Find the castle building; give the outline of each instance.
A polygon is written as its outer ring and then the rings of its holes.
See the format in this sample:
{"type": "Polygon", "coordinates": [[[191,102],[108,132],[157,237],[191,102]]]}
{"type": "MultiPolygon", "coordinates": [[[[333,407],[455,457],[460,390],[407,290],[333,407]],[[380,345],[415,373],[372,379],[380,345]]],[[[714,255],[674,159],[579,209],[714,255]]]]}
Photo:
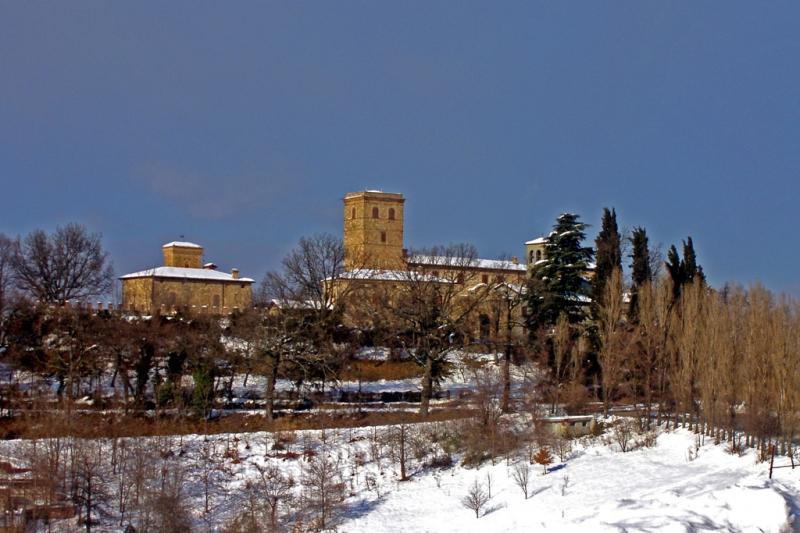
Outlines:
{"type": "Polygon", "coordinates": [[[123,310],[145,314],[185,312],[216,314],[225,314],[251,306],[253,279],[240,277],[238,269],[232,269],[230,273],[220,272],[215,264],[202,262],[203,249],[200,245],[188,242],[170,242],[162,246],[164,266],[149,269],[121,276],[122,286],[123,310]]]}
{"type": "MultiPolygon", "coordinates": [[[[343,240],[345,257],[343,273],[336,280],[328,280],[329,285],[326,290],[334,290],[334,300],[346,291],[352,292],[355,286],[360,297],[369,297],[370,292],[381,286],[399,290],[402,285],[416,279],[432,283],[455,283],[459,293],[466,297],[473,291],[480,289],[494,290],[510,285],[521,288],[527,274],[527,267],[514,257],[509,260],[497,259],[485,259],[452,255],[458,250],[448,250],[449,256],[410,254],[404,246],[404,215],[405,199],[402,194],[371,190],[347,193],[343,199],[343,240]]],[[[485,337],[501,328],[499,318],[492,319],[490,309],[476,310],[475,336],[485,337]]]]}
{"type": "Polygon", "coordinates": [[[463,263],[453,262],[443,266],[438,257],[418,255],[409,256],[404,246],[404,208],[405,200],[402,194],[369,190],[349,193],[344,197],[344,225],[343,240],[345,251],[345,272],[363,271],[370,274],[380,271],[423,269],[436,277],[438,269],[459,269],[472,274],[478,273],[479,281],[487,284],[500,281],[521,282],[527,271],[526,266],[513,257],[509,260],[475,258],[463,263]]]}

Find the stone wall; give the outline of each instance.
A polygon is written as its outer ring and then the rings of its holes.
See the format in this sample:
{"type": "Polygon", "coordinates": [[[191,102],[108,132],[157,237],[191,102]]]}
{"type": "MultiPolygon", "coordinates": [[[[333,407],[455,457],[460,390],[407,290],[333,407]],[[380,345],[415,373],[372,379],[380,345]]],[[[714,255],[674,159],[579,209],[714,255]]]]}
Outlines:
{"type": "Polygon", "coordinates": [[[155,278],[123,279],[123,305],[125,310],[140,312],[150,314],[156,311],[167,313],[180,310],[198,313],[226,314],[238,309],[244,309],[252,306],[252,284],[245,282],[231,282],[185,279],[155,278]]]}

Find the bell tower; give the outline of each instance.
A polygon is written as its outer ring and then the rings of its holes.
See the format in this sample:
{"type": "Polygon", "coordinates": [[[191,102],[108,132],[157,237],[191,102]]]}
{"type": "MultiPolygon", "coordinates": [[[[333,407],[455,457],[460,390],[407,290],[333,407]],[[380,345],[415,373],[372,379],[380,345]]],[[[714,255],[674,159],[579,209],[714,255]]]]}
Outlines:
{"type": "Polygon", "coordinates": [[[344,198],[344,225],[343,240],[345,251],[345,269],[350,270],[362,268],[375,269],[399,269],[405,266],[403,243],[404,199],[402,194],[370,190],[358,192],[348,193],[344,198]]]}

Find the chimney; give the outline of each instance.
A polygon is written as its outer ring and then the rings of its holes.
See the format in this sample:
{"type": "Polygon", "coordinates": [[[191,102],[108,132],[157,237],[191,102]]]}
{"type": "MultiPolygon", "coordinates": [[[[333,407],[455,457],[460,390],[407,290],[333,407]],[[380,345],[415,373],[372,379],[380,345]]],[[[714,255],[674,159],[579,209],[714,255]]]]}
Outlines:
{"type": "Polygon", "coordinates": [[[517,256],[512,256],[511,258],[511,262],[516,265],[517,264],[519,264],[519,260],[517,256]]]}
{"type": "Polygon", "coordinates": [[[215,270],[218,268],[216,264],[212,262],[210,262],[203,265],[203,269],[211,270],[215,270]]]}
{"type": "Polygon", "coordinates": [[[239,269],[235,268],[232,268],[231,271],[231,275],[232,279],[236,280],[239,279],[239,269]]]}

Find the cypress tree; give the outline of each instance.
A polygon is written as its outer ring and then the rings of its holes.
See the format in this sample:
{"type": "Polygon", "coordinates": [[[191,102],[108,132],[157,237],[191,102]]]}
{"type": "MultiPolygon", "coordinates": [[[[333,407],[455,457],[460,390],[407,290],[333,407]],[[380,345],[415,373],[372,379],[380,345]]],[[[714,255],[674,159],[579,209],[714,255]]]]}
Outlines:
{"type": "Polygon", "coordinates": [[[641,227],[635,227],[629,239],[632,249],[629,257],[633,260],[630,265],[632,282],[629,316],[633,322],[638,318],[638,292],[640,287],[647,282],[652,280],[653,275],[650,263],[649,242],[647,234],[645,229],[641,227]]]}
{"type": "Polygon", "coordinates": [[[677,300],[680,295],[682,286],[696,280],[704,285],[706,280],[702,267],[697,264],[696,254],[693,245],[692,239],[690,236],[683,242],[683,258],[681,259],[674,244],[670,247],[665,265],[673,283],[673,299],[677,300]]]}
{"type": "Polygon", "coordinates": [[[673,284],[673,301],[677,300],[680,295],[680,289],[684,282],[683,277],[684,268],[676,247],[672,244],[668,250],[667,259],[665,266],[673,284]]]}
{"type": "Polygon", "coordinates": [[[697,265],[696,255],[691,236],[689,236],[686,241],[683,241],[683,283],[689,283],[696,280],[704,284],[705,282],[705,277],[701,266],[697,265]]]}
{"type": "Polygon", "coordinates": [[[615,210],[604,207],[601,224],[601,229],[595,241],[596,262],[595,273],[592,283],[592,303],[593,315],[597,318],[597,311],[602,304],[605,285],[615,268],[621,268],[622,264],[621,249],[621,238],[618,228],[615,210]]]}

